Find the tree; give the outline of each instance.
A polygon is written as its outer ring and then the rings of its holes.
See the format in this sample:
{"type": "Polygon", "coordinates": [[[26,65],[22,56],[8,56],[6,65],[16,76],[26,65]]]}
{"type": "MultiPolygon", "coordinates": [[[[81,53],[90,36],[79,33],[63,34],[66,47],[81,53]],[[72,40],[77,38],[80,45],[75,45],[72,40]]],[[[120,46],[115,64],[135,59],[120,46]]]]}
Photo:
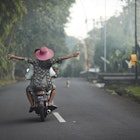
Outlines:
{"type": "Polygon", "coordinates": [[[27,12],[27,10],[22,0],[18,1],[2,0],[1,0],[0,9],[0,27],[1,25],[0,32],[0,46],[1,44],[0,53],[1,58],[0,61],[1,66],[0,69],[0,79],[8,79],[8,77],[12,78],[13,76],[13,71],[11,75],[11,73],[8,72],[11,71],[12,71],[12,66],[14,66],[14,64],[9,64],[9,63],[5,58],[6,55],[10,47],[15,25],[16,23],[17,22],[22,19],[23,15],[27,12]]]}
{"type": "MultiPolygon", "coordinates": [[[[5,54],[10,53],[8,52],[13,53],[17,55],[28,56],[34,57],[33,56],[29,54],[33,54],[34,49],[39,48],[43,45],[46,45],[54,50],[57,57],[58,56],[64,54],[68,52],[68,50],[65,46],[65,36],[64,27],[66,22],[69,15],[69,9],[70,5],[76,1],[74,0],[62,0],[64,1],[58,0],[45,0],[47,1],[41,0],[36,1],[32,0],[24,0],[24,3],[22,0],[17,2],[6,0],[7,1],[3,0],[1,2],[0,22],[1,20],[2,27],[6,27],[5,28],[1,28],[0,33],[0,41],[4,48],[4,54],[3,58],[5,59],[5,54]]],[[[27,66],[24,64],[21,69],[20,64],[15,61],[15,65],[10,65],[14,63],[11,63],[6,61],[4,62],[1,58],[1,64],[6,62],[6,66],[5,63],[4,66],[11,71],[15,71],[15,66],[22,70],[27,66]]],[[[5,72],[3,67],[2,66],[0,73],[3,72],[0,75],[9,75],[6,70],[5,72]]],[[[9,78],[12,76],[8,76],[9,78]]]]}
{"type": "MultiPolygon", "coordinates": [[[[128,71],[128,67],[126,67],[125,60],[129,60],[130,59],[130,55],[132,52],[134,44],[134,5],[133,1],[128,1],[130,2],[128,6],[127,2],[125,6],[124,4],[123,12],[116,16],[112,16],[111,18],[106,21],[106,50],[106,59],[110,61],[110,62],[109,66],[107,63],[107,72],[117,72],[122,71],[120,72],[128,71]],[[121,52],[119,56],[116,56],[115,53],[118,49],[121,52]],[[117,65],[118,69],[113,68],[117,65]],[[119,63],[119,68],[118,66],[119,63]]],[[[103,64],[104,66],[104,62],[101,60],[101,56],[104,56],[104,25],[99,28],[99,26],[95,28],[89,33],[90,37],[88,39],[92,38],[95,48],[95,51],[92,58],[95,64],[96,65],[100,67],[101,71],[104,71],[103,64]]],[[[137,23],[138,27],[140,27],[140,23],[138,19],[137,23]]],[[[137,12],[139,18],[140,15],[139,12],[137,12]]],[[[138,32],[138,41],[140,37],[138,32]]]]}

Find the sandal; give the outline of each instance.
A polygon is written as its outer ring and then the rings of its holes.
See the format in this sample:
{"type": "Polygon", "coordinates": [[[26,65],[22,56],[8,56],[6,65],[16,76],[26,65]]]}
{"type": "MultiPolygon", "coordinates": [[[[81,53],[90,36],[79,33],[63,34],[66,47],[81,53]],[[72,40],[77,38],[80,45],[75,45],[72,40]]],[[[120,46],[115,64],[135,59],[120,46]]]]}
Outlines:
{"type": "Polygon", "coordinates": [[[30,113],[34,111],[35,109],[35,107],[30,107],[29,112],[30,113]]]}
{"type": "Polygon", "coordinates": [[[49,109],[52,111],[58,108],[56,105],[49,105],[48,108],[49,109]]]}

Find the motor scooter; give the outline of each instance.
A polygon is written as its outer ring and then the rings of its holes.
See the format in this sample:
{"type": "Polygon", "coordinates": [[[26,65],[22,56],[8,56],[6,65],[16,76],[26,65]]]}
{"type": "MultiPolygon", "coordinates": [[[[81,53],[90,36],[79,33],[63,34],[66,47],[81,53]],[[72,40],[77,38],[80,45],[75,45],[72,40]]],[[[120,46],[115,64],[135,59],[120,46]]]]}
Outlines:
{"type": "MultiPolygon", "coordinates": [[[[47,116],[49,114],[54,110],[57,108],[54,106],[49,106],[48,102],[49,102],[51,90],[49,90],[47,91],[46,89],[39,87],[41,88],[33,88],[32,94],[35,106],[35,110],[34,108],[35,113],[39,115],[41,120],[41,121],[45,121],[45,119],[47,116]]],[[[33,65],[29,65],[31,66],[27,69],[27,72],[25,76],[27,80],[30,80],[33,74],[33,65]]],[[[58,77],[57,76],[53,69],[51,67],[50,70],[50,76],[54,78],[58,77]]]]}
{"type": "Polygon", "coordinates": [[[42,122],[46,120],[45,119],[49,113],[50,114],[54,109],[57,109],[53,106],[49,106],[48,104],[50,96],[51,90],[47,91],[43,89],[37,89],[39,90],[35,90],[32,95],[33,95],[34,102],[35,106],[35,110],[34,108],[35,113],[39,115],[40,117],[40,119],[42,122]]]}

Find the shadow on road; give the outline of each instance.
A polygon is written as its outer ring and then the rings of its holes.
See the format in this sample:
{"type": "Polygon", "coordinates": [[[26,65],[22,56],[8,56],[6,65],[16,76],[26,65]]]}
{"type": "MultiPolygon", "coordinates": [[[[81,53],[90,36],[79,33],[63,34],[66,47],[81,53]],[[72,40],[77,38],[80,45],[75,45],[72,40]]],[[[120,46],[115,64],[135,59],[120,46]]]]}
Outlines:
{"type": "MultiPolygon", "coordinates": [[[[25,125],[30,124],[43,123],[41,122],[39,117],[31,117],[29,118],[21,118],[15,119],[9,120],[11,119],[7,120],[4,120],[1,122],[0,123],[1,126],[9,126],[13,127],[15,124],[15,126],[18,125],[23,125],[24,124],[25,125]]],[[[45,122],[50,122],[54,120],[52,119],[48,117],[49,118],[46,118],[45,122]]]]}

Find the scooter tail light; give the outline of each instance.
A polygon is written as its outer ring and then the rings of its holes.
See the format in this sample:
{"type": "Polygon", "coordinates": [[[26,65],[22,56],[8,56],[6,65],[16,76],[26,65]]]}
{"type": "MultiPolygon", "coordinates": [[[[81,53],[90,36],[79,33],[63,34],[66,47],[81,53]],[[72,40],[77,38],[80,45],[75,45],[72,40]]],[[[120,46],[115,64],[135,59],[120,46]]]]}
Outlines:
{"type": "Polygon", "coordinates": [[[38,96],[42,96],[46,93],[43,91],[39,91],[39,93],[38,91],[36,95],[38,96]]]}

